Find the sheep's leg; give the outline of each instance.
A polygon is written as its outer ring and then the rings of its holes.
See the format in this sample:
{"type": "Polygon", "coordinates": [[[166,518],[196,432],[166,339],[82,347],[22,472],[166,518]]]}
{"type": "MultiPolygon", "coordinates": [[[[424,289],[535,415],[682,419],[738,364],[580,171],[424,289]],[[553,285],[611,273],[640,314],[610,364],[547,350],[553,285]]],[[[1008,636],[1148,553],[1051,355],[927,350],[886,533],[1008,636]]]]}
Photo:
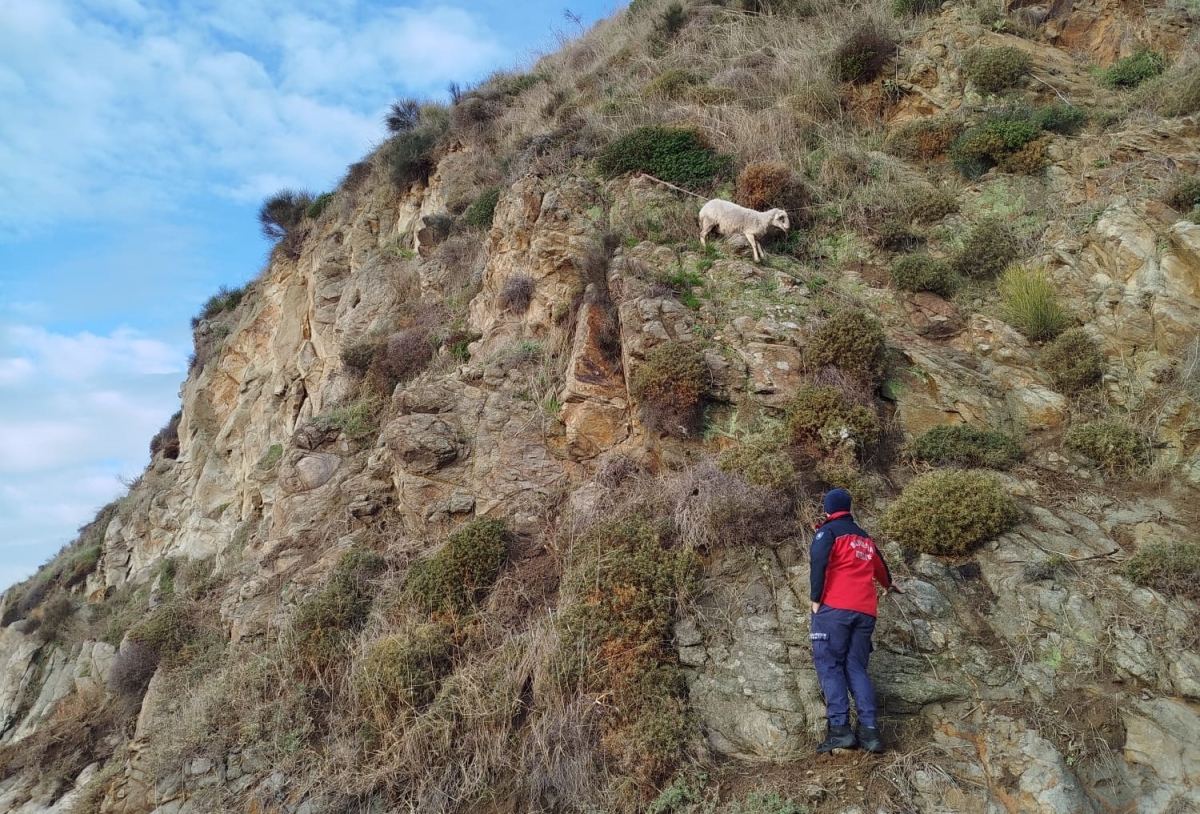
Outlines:
{"type": "Polygon", "coordinates": [[[703,248],[706,246],[706,238],[712,231],[715,225],[710,223],[705,223],[702,227],[700,237],[700,242],[703,248]]]}
{"type": "Polygon", "coordinates": [[[752,250],[752,255],[755,263],[761,263],[761,251],[755,236],[753,233],[746,232],[745,234],[752,250]]]}

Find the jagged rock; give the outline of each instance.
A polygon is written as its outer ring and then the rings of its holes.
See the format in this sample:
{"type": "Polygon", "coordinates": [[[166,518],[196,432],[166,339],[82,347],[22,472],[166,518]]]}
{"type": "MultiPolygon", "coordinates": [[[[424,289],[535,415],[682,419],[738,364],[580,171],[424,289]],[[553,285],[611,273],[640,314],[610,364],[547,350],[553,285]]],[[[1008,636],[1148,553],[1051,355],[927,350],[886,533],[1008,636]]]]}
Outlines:
{"type": "Polygon", "coordinates": [[[458,432],[447,422],[427,414],[414,414],[398,418],[389,425],[385,433],[389,447],[405,470],[416,475],[428,475],[454,462],[459,456],[458,432]]]}

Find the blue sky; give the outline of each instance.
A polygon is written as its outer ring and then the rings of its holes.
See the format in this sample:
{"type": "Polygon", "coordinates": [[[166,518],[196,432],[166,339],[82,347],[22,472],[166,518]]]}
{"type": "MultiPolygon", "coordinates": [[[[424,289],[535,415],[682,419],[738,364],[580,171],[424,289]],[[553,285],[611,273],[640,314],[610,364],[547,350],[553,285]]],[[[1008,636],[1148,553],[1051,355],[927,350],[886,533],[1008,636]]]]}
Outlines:
{"type": "Polygon", "coordinates": [[[118,478],[135,477],[148,463],[148,441],[179,406],[178,392],[191,348],[189,320],[221,285],[240,286],[260,273],[270,247],[258,232],[256,212],[264,197],[286,187],[324,191],[385,136],[381,120],[390,102],[401,96],[444,97],[450,81],[468,85],[497,69],[525,68],[537,54],[557,47],[558,36],[580,33],[564,13],[568,8],[588,25],[618,8],[617,1],[384,3],[361,0],[0,0],[0,110],[0,374],[0,589],[28,575],[71,539],[97,508],[125,491],[118,478]]]}

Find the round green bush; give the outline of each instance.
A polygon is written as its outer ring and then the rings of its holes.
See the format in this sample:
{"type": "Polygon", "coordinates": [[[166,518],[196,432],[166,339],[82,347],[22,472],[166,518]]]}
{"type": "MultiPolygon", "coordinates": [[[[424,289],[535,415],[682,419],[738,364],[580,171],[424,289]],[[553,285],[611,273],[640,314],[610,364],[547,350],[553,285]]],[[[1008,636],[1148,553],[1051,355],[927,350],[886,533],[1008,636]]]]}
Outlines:
{"type": "Polygon", "coordinates": [[[631,382],[631,394],[639,401],[642,420],[649,427],[679,437],[690,437],[696,430],[703,398],[710,382],[710,374],[703,356],[688,343],[672,340],[661,344],[650,351],[644,363],[634,372],[631,382]]]}
{"type": "Polygon", "coordinates": [[[1111,474],[1131,474],[1145,467],[1149,460],[1149,451],[1144,440],[1136,430],[1125,422],[1114,419],[1102,419],[1096,421],[1074,424],[1068,429],[1065,439],[1066,446],[1082,454],[1111,474]]]}
{"type": "Polygon", "coordinates": [[[792,443],[811,444],[826,453],[834,453],[848,446],[860,454],[876,446],[880,436],[880,426],[876,414],[867,407],[847,404],[840,390],[833,386],[819,387],[808,385],[801,387],[788,405],[786,412],[786,427],[792,443]]]}
{"type": "Polygon", "coordinates": [[[970,230],[964,240],[962,248],[956,255],[953,261],[954,270],[964,276],[979,279],[990,279],[1001,273],[1009,264],[1018,259],[1019,255],[1016,237],[1011,229],[999,218],[990,217],[982,220],[970,230]]]}
{"type": "Polygon", "coordinates": [[[965,424],[934,427],[907,444],[906,451],[911,458],[934,464],[950,464],[961,467],[974,468],[1007,469],[1023,458],[1023,452],[1015,439],[1006,433],[996,430],[980,430],[965,424]]]}
{"type": "Polygon", "coordinates": [[[954,167],[967,178],[977,178],[993,166],[1002,165],[1014,154],[1019,152],[1035,141],[1041,133],[1039,126],[1027,118],[1007,113],[987,118],[964,132],[950,146],[949,154],[954,167]]]}
{"type": "Polygon", "coordinates": [[[499,187],[491,187],[486,190],[467,207],[462,216],[462,224],[469,229],[490,229],[493,222],[495,209],[499,199],[501,191],[499,187]]]}
{"type": "Polygon", "coordinates": [[[450,671],[454,640],[450,632],[437,623],[427,623],[417,626],[406,634],[390,636],[373,643],[356,671],[355,684],[361,704],[377,718],[388,720],[409,710],[419,708],[432,701],[442,678],[450,671]]]}
{"type": "Polygon", "coordinates": [[[1170,595],[1188,597],[1200,603],[1200,545],[1189,542],[1148,544],[1127,560],[1122,569],[1126,577],[1136,584],[1170,595]]]}
{"type": "Polygon", "coordinates": [[[1105,368],[1104,358],[1099,349],[1083,329],[1076,328],[1064,332],[1045,347],[1040,356],[1041,366],[1050,374],[1055,386],[1067,393],[1078,392],[1101,382],[1105,368]]]}
{"type": "Polygon", "coordinates": [[[977,470],[948,469],[931,472],[917,477],[906,486],[900,496],[891,503],[882,520],[881,527],[885,534],[903,544],[928,554],[960,555],[968,552],[1014,525],[1021,518],[1018,507],[993,474],[977,470]]]}
{"type": "Polygon", "coordinates": [[[907,291],[929,291],[944,297],[950,297],[957,288],[958,280],[952,269],[946,262],[924,254],[911,254],[900,258],[893,264],[890,277],[897,288],[907,291]]]}
{"type": "Polygon", "coordinates": [[[996,93],[1014,86],[1029,72],[1033,64],[1032,57],[1026,52],[1012,46],[990,47],[976,46],[967,51],[963,58],[963,68],[965,77],[981,90],[987,93],[996,93]]]}
{"type": "Polygon", "coordinates": [[[848,308],[834,314],[812,333],[805,349],[809,362],[816,367],[831,365],[866,382],[874,381],[885,368],[886,338],[882,323],[862,308],[848,308]]]}
{"type": "Polygon", "coordinates": [[[717,180],[732,177],[732,157],[719,153],[710,146],[700,132],[694,129],[645,126],[636,129],[606,146],[598,157],[598,168],[604,177],[613,178],[626,173],[644,172],[679,186],[694,190],[711,188],[717,180]]]}
{"type": "Polygon", "coordinates": [[[872,24],[867,24],[856,29],[840,43],[833,56],[835,77],[840,81],[862,84],[871,81],[878,75],[889,58],[895,54],[896,42],[890,35],[872,24]]]}
{"type": "Polygon", "coordinates": [[[451,534],[446,544],[434,557],[413,563],[405,587],[406,593],[428,613],[465,613],[471,610],[493,584],[499,573],[506,554],[509,535],[505,521],[488,518],[477,518],[451,534]]]}
{"type": "Polygon", "coordinates": [[[1148,49],[1141,49],[1128,57],[1118,60],[1101,73],[1101,78],[1104,84],[1114,87],[1132,88],[1163,73],[1167,66],[1167,57],[1164,53],[1148,49]]]}
{"type": "Polygon", "coordinates": [[[1084,110],[1073,105],[1053,103],[1032,111],[1032,121],[1043,130],[1065,135],[1071,135],[1077,132],[1086,122],[1088,117],[1084,110]]]}

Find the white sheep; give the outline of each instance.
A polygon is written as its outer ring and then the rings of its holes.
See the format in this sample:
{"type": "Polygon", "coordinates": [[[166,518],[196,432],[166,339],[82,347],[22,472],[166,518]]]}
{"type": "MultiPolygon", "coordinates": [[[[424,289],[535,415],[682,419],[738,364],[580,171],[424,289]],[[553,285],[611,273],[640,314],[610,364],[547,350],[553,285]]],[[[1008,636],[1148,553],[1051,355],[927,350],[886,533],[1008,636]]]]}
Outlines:
{"type": "Polygon", "coordinates": [[[713,199],[704,204],[699,213],[700,241],[702,246],[706,245],[707,236],[715,229],[724,235],[743,234],[749,242],[755,263],[761,262],[762,253],[758,240],[772,227],[776,227],[786,233],[791,227],[787,211],[775,208],[762,213],[725,200],[713,199]]]}

